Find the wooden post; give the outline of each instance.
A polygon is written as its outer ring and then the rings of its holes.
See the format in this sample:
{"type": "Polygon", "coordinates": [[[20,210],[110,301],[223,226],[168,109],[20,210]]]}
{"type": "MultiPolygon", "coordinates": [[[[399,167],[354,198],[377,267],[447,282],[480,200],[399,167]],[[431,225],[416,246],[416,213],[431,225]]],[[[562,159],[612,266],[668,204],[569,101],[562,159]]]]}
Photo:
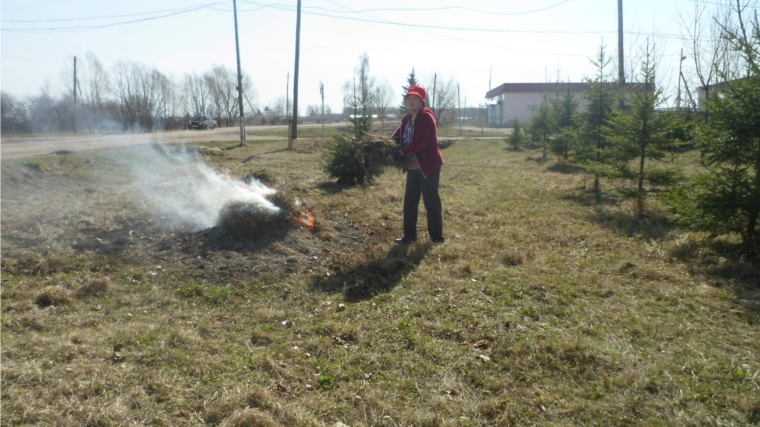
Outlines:
{"type": "Polygon", "coordinates": [[[301,0],[298,0],[297,5],[297,14],[296,37],[295,63],[294,76],[294,94],[292,127],[288,143],[288,150],[293,150],[293,140],[298,138],[297,137],[298,107],[298,89],[299,67],[300,43],[300,33],[301,11],[301,0]]]}

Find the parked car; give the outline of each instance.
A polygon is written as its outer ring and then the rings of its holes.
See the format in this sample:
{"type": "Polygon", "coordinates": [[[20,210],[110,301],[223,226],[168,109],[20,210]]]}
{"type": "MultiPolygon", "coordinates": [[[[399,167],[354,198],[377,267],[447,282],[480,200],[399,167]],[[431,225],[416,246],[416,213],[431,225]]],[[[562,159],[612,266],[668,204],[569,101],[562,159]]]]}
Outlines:
{"type": "Polygon", "coordinates": [[[190,120],[188,125],[188,129],[192,130],[193,129],[199,129],[204,130],[209,129],[213,129],[217,126],[217,122],[212,118],[208,116],[204,115],[196,115],[190,120]]]}

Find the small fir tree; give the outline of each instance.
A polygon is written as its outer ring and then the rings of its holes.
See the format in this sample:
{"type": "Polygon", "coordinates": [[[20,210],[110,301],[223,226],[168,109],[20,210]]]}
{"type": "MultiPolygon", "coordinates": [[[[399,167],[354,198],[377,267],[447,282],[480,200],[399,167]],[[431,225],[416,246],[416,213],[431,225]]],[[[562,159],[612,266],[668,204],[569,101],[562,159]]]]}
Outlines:
{"type": "Polygon", "coordinates": [[[554,136],[550,144],[553,152],[567,159],[569,154],[570,146],[573,140],[576,126],[576,116],[578,108],[578,102],[571,90],[568,84],[566,91],[558,94],[552,101],[552,115],[554,131],[554,136]]]}
{"type": "Polygon", "coordinates": [[[371,132],[373,124],[371,109],[373,102],[375,79],[369,75],[369,57],[365,52],[360,58],[360,64],[355,70],[355,76],[353,80],[345,83],[343,87],[345,104],[353,113],[349,119],[349,126],[353,135],[349,136],[337,134],[333,137],[334,141],[322,159],[322,170],[341,184],[363,184],[366,176],[363,165],[367,167],[369,174],[369,180],[383,172],[383,168],[369,163],[368,159],[357,158],[356,143],[363,140],[367,134],[371,132]]]}
{"type": "Polygon", "coordinates": [[[589,89],[584,95],[587,105],[587,110],[579,115],[579,123],[577,143],[571,161],[594,174],[594,190],[597,203],[600,201],[601,195],[600,172],[606,162],[605,151],[609,145],[603,130],[611,118],[617,92],[612,87],[612,83],[609,76],[605,71],[611,60],[605,56],[605,46],[601,44],[597,57],[590,62],[596,67],[596,73],[593,79],[588,79],[589,89]]]}
{"type": "Polygon", "coordinates": [[[646,160],[661,160],[668,153],[670,123],[666,115],[659,114],[656,110],[664,101],[661,89],[655,87],[655,66],[653,60],[653,52],[648,43],[641,66],[639,82],[643,90],[635,92],[631,99],[631,112],[617,110],[608,125],[604,127],[603,134],[612,146],[607,150],[611,167],[607,171],[607,176],[614,178],[635,182],[635,188],[621,188],[622,196],[637,200],[637,217],[642,218],[644,214],[644,205],[647,194],[659,192],[678,181],[679,175],[676,169],[671,169],[647,167],[646,160]]]}
{"type": "Polygon", "coordinates": [[[519,122],[515,119],[513,124],[513,128],[512,132],[505,140],[510,146],[513,150],[517,150],[523,145],[525,138],[519,122]]]}
{"type": "Polygon", "coordinates": [[[547,154],[547,148],[553,125],[551,118],[551,113],[548,98],[546,92],[542,96],[542,102],[536,110],[526,126],[526,130],[530,138],[533,143],[540,143],[542,150],[542,158],[546,160],[547,154]]]}
{"type": "MultiPolygon", "coordinates": [[[[407,79],[407,85],[402,87],[402,97],[407,94],[410,87],[418,84],[416,77],[414,68],[413,67],[407,79]]],[[[408,110],[403,100],[399,108],[399,115],[403,117],[408,114],[408,110]]]]}
{"type": "Polygon", "coordinates": [[[726,233],[738,233],[742,238],[744,252],[756,258],[760,255],[760,146],[760,25],[756,17],[750,28],[742,27],[735,30],[723,27],[722,36],[730,43],[732,50],[739,53],[745,66],[739,77],[728,69],[720,69],[719,76],[724,82],[711,96],[705,106],[711,120],[700,123],[698,130],[698,145],[704,155],[703,160],[708,171],[696,175],[690,183],[675,193],[670,201],[673,208],[686,223],[699,230],[707,231],[715,235],[726,233]]]}

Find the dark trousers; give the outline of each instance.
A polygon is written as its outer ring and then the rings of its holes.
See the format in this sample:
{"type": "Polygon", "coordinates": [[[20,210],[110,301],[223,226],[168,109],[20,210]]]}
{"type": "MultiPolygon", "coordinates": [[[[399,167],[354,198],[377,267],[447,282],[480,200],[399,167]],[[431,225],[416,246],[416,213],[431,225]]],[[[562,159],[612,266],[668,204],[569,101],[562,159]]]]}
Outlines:
{"type": "Polygon", "coordinates": [[[432,241],[443,241],[443,226],[442,205],[439,192],[440,169],[429,176],[425,178],[419,169],[407,171],[407,176],[404,200],[403,215],[403,221],[404,235],[414,238],[417,238],[417,223],[420,197],[422,197],[427,214],[428,232],[432,241]]]}

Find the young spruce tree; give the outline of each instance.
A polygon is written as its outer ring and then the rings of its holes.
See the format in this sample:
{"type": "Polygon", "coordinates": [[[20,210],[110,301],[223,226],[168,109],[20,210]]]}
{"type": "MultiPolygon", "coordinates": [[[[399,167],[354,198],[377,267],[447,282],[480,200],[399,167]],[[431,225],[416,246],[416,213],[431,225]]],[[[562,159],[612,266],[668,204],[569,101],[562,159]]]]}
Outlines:
{"type": "Polygon", "coordinates": [[[342,184],[363,184],[366,176],[362,163],[368,168],[370,180],[383,172],[383,168],[369,163],[367,159],[357,159],[355,143],[364,139],[367,134],[371,132],[373,124],[372,111],[375,81],[370,75],[369,60],[368,54],[364,53],[359,57],[360,61],[359,65],[355,70],[353,81],[346,82],[343,87],[344,97],[344,104],[352,113],[348,121],[353,136],[335,135],[333,143],[323,157],[322,165],[324,172],[342,184]]]}
{"type": "Polygon", "coordinates": [[[550,145],[554,154],[561,155],[564,159],[568,159],[571,144],[574,138],[576,126],[576,116],[578,108],[578,101],[571,91],[569,83],[565,92],[559,93],[559,84],[557,96],[551,101],[554,131],[554,137],[551,141],[550,145]]]}
{"type": "Polygon", "coordinates": [[[601,194],[600,173],[606,161],[605,151],[609,145],[603,130],[611,118],[617,93],[613,88],[609,75],[605,71],[611,60],[605,56],[605,46],[601,44],[597,57],[590,62],[596,67],[596,73],[592,79],[587,79],[590,88],[584,95],[587,105],[586,111],[580,114],[577,144],[573,153],[572,162],[579,165],[594,174],[594,189],[597,204],[600,200],[601,194]]]}
{"type": "Polygon", "coordinates": [[[542,158],[546,160],[547,154],[547,148],[552,129],[553,124],[552,124],[550,108],[547,94],[545,92],[542,96],[542,101],[526,125],[526,130],[530,138],[533,143],[539,142],[541,144],[543,151],[542,158]]]}
{"type": "Polygon", "coordinates": [[[513,150],[517,150],[523,145],[524,141],[524,135],[521,127],[518,121],[515,119],[513,124],[513,128],[512,132],[505,140],[510,146],[513,150]]]}
{"type": "MultiPolygon", "coordinates": [[[[413,67],[407,79],[407,85],[402,87],[402,97],[407,94],[410,87],[414,85],[418,85],[418,81],[417,81],[414,68],[413,67]]],[[[403,100],[402,103],[399,107],[399,116],[402,117],[408,114],[408,110],[403,100]]]]}
{"type": "Polygon", "coordinates": [[[637,203],[637,216],[641,219],[644,214],[646,196],[650,193],[657,193],[676,182],[678,178],[677,169],[670,169],[647,167],[647,160],[660,160],[667,154],[669,145],[669,126],[668,115],[658,114],[657,109],[664,101],[661,89],[655,87],[655,68],[653,52],[648,43],[641,66],[638,82],[640,89],[635,91],[631,98],[631,112],[616,110],[608,125],[604,127],[603,135],[610,143],[610,147],[607,151],[612,167],[606,172],[609,177],[625,180],[635,183],[635,188],[622,188],[623,197],[635,199],[637,203]]]}
{"type": "Polygon", "coordinates": [[[708,231],[715,235],[726,233],[736,233],[741,236],[745,254],[756,257],[760,254],[760,146],[760,25],[756,17],[749,28],[742,21],[742,11],[738,11],[739,24],[736,29],[722,28],[723,36],[730,44],[732,49],[740,54],[744,65],[740,76],[727,69],[720,70],[719,75],[723,82],[707,102],[706,108],[710,121],[699,125],[698,144],[702,150],[707,171],[696,175],[689,185],[682,188],[671,201],[671,205],[684,221],[696,229],[708,231]]]}

